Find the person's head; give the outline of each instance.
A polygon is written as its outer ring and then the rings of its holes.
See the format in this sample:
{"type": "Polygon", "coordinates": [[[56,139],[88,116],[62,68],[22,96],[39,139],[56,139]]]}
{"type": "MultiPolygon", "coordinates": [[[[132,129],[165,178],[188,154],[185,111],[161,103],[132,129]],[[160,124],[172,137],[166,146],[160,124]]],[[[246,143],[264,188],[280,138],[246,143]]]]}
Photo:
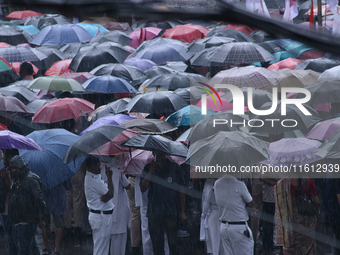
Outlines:
{"type": "Polygon", "coordinates": [[[93,156],[89,155],[85,160],[83,163],[87,171],[88,171],[94,174],[100,174],[101,170],[100,161],[99,159],[93,156]]]}
{"type": "Polygon", "coordinates": [[[11,176],[14,179],[18,179],[24,176],[28,173],[29,169],[29,168],[26,162],[18,155],[17,155],[10,159],[9,164],[9,165],[11,176]]]}
{"type": "Polygon", "coordinates": [[[20,66],[20,71],[19,73],[21,78],[24,79],[26,78],[24,77],[31,76],[32,79],[33,77],[33,73],[34,73],[32,64],[31,64],[27,62],[23,62],[20,66]]]}
{"type": "Polygon", "coordinates": [[[5,167],[9,166],[9,163],[11,159],[12,158],[17,155],[19,155],[19,153],[17,149],[4,149],[3,152],[3,157],[4,165],[5,167]]]}

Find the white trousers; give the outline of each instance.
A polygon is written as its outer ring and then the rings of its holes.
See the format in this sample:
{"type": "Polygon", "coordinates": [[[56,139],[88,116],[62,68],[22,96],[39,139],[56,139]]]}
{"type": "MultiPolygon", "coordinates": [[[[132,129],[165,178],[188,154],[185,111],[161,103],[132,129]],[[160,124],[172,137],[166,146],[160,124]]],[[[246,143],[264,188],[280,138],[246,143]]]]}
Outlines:
{"type": "Polygon", "coordinates": [[[214,255],[219,255],[220,253],[220,226],[221,224],[219,220],[219,214],[218,210],[211,210],[207,220],[207,228],[205,228],[206,233],[206,237],[207,253],[211,253],[214,255]]]}
{"type": "Polygon", "coordinates": [[[117,234],[111,234],[111,238],[110,253],[112,255],[125,255],[126,246],[127,238],[127,232],[123,233],[117,234]]]}
{"type": "Polygon", "coordinates": [[[94,245],[93,250],[93,254],[96,255],[106,255],[109,253],[110,239],[110,235],[112,219],[112,214],[97,214],[90,212],[89,215],[89,223],[91,227],[92,231],[93,241],[94,245]]]}
{"type": "Polygon", "coordinates": [[[254,252],[254,245],[253,236],[251,230],[248,226],[249,225],[237,225],[223,224],[222,222],[220,229],[221,237],[221,241],[224,253],[224,255],[252,255],[254,252]],[[244,233],[244,232],[247,228],[250,234],[250,237],[247,237],[244,233]]]}

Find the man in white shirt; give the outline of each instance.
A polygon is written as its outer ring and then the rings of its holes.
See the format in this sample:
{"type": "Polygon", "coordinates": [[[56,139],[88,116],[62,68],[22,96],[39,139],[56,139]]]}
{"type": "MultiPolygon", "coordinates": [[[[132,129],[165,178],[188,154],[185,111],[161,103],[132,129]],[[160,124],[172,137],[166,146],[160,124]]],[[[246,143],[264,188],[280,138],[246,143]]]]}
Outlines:
{"type": "Polygon", "coordinates": [[[101,178],[101,167],[99,159],[92,156],[88,156],[84,163],[87,171],[85,177],[85,181],[84,185],[85,189],[85,196],[87,201],[87,205],[89,209],[89,221],[92,231],[94,246],[94,250],[93,254],[98,255],[106,255],[109,253],[110,235],[111,226],[113,209],[114,207],[112,199],[113,195],[113,191],[112,172],[110,168],[106,166],[106,173],[108,181],[107,186],[101,178]]]}
{"type": "Polygon", "coordinates": [[[221,241],[224,252],[225,255],[249,255],[254,253],[254,243],[252,233],[247,223],[249,216],[246,207],[254,207],[252,198],[245,184],[233,177],[227,175],[215,181],[214,187],[216,202],[219,209],[219,213],[221,224],[220,232],[221,236],[221,241]]]}

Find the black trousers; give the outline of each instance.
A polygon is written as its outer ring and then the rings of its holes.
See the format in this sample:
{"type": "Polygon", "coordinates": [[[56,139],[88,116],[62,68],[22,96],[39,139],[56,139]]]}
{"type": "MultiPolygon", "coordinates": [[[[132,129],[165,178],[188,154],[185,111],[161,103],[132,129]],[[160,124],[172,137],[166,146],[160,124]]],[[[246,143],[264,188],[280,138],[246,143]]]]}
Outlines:
{"type": "Polygon", "coordinates": [[[273,203],[263,202],[263,206],[261,216],[261,220],[260,224],[262,224],[263,231],[262,233],[262,237],[263,247],[266,251],[273,248],[273,235],[274,221],[275,207],[275,203],[273,203]]]}
{"type": "Polygon", "coordinates": [[[177,230],[178,230],[177,225],[177,216],[157,216],[155,217],[148,217],[148,221],[149,231],[153,247],[153,251],[155,255],[164,255],[164,233],[166,233],[170,252],[171,255],[179,255],[178,249],[177,230]]]}
{"type": "Polygon", "coordinates": [[[336,221],[331,222],[333,230],[334,236],[334,237],[336,240],[336,246],[333,251],[335,255],[340,255],[340,221],[336,220],[336,221]]]}

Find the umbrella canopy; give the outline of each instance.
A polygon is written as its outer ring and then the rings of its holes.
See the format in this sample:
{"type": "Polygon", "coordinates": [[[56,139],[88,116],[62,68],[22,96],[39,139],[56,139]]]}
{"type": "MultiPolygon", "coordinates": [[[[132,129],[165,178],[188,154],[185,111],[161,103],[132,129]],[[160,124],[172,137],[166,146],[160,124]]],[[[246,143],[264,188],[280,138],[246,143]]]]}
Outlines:
{"type": "Polygon", "coordinates": [[[36,150],[42,150],[42,148],[34,141],[32,139],[14,132],[7,130],[2,129],[0,132],[0,149],[15,149],[36,150]]]}
{"type": "Polygon", "coordinates": [[[47,190],[52,188],[72,177],[80,167],[82,160],[79,160],[66,165],[63,161],[65,155],[70,145],[79,138],[78,136],[63,129],[50,129],[48,130],[41,130],[33,132],[27,136],[36,142],[43,149],[39,151],[20,151],[20,154],[29,166],[30,170],[39,176],[43,185],[43,189],[47,190]]]}
{"type": "Polygon", "coordinates": [[[103,117],[120,113],[126,112],[126,106],[131,99],[129,98],[122,98],[108,104],[101,108],[100,110],[96,111],[95,115],[93,117],[94,120],[96,120],[103,117]]]}
{"type": "Polygon", "coordinates": [[[99,24],[89,24],[79,23],[75,25],[82,27],[83,28],[93,37],[102,33],[110,32],[106,28],[99,24]]]}
{"type": "Polygon", "coordinates": [[[127,105],[126,108],[128,112],[137,112],[155,114],[159,114],[163,115],[166,114],[170,114],[182,108],[188,104],[182,98],[182,97],[170,91],[154,91],[156,92],[151,92],[135,96],[127,105]]]}
{"type": "Polygon", "coordinates": [[[189,138],[190,144],[191,144],[199,140],[215,134],[220,131],[237,131],[240,126],[232,123],[243,123],[244,121],[249,119],[247,115],[233,115],[231,111],[224,111],[222,112],[218,112],[208,116],[200,121],[194,126],[192,127],[189,138]],[[214,126],[214,119],[228,120],[226,123],[220,124],[220,122],[214,126]]]}
{"type": "Polygon", "coordinates": [[[177,73],[177,71],[171,68],[164,66],[153,66],[145,71],[145,74],[150,78],[151,78],[158,75],[169,74],[177,73]]]}
{"type": "Polygon", "coordinates": [[[130,44],[129,45],[134,48],[137,48],[143,41],[150,40],[157,36],[162,30],[162,29],[154,27],[144,27],[146,28],[141,28],[130,33],[129,36],[132,40],[130,44]]]}
{"type": "Polygon", "coordinates": [[[236,67],[226,70],[221,71],[212,78],[209,83],[213,85],[216,84],[231,84],[236,86],[240,88],[245,87],[251,87],[260,89],[263,88],[270,88],[276,85],[280,77],[278,74],[273,71],[266,69],[266,68],[250,66],[244,67],[236,67]]]}
{"type": "Polygon", "coordinates": [[[71,44],[67,44],[59,48],[60,51],[66,56],[65,59],[68,58],[74,58],[75,56],[84,45],[85,44],[79,43],[69,43],[71,44]]]}
{"type": "Polygon", "coordinates": [[[253,165],[263,160],[268,158],[269,143],[263,141],[249,134],[237,131],[218,131],[216,134],[200,140],[190,145],[188,158],[190,161],[190,165],[197,166],[214,166],[218,165],[222,166],[229,165],[238,168],[242,166],[253,165]]]}
{"type": "Polygon", "coordinates": [[[87,128],[80,133],[80,135],[82,135],[87,132],[89,131],[97,128],[104,125],[119,125],[125,122],[133,119],[133,118],[127,115],[123,114],[117,114],[115,115],[111,115],[103,117],[98,119],[92,124],[87,128]]]}
{"type": "Polygon", "coordinates": [[[279,166],[283,165],[287,166],[292,165],[303,165],[312,163],[321,159],[320,156],[315,155],[315,151],[321,146],[321,142],[313,140],[306,138],[301,137],[299,138],[284,138],[278,141],[270,143],[269,148],[269,160],[262,162],[275,166],[279,165],[279,166]]]}
{"type": "Polygon", "coordinates": [[[123,64],[136,67],[143,71],[145,71],[150,68],[156,65],[157,64],[152,61],[147,59],[130,58],[127,58],[123,63],[123,64]]]}
{"type": "Polygon", "coordinates": [[[91,78],[95,76],[94,75],[88,72],[79,72],[75,73],[64,73],[59,76],[61,77],[71,79],[73,79],[80,83],[82,83],[91,78]]]}
{"type": "Polygon", "coordinates": [[[323,58],[317,58],[315,59],[309,59],[305,60],[299,64],[294,68],[297,70],[303,70],[310,69],[317,72],[323,72],[336,66],[340,66],[340,60],[335,59],[323,58]]]}
{"type": "MultiPolygon", "coordinates": [[[[175,112],[168,117],[167,117],[166,121],[172,125],[177,127],[181,126],[185,126],[194,125],[207,116],[201,114],[201,107],[200,107],[193,105],[189,105],[175,112]]],[[[207,115],[210,115],[215,113],[216,112],[209,109],[207,111],[207,115]]]]}
{"type": "Polygon", "coordinates": [[[5,130],[9,130],[8,129],[5,125],[0,123],[0,129],[1,131],[5,130]]]}
{"type": "Polygon", "coordinates": [[[184,24],[182,21],[178,20],[166,20],[168,21],[162,20],[139,20],[132,24],[132,27],[134,30],[143,27],[155,27],[160,28],[165,30],[166,29],[172,28],[179,25],[183,25],[184,24]]]}
{"type": "Polygon", "coordinates": [[[273,40],[273,37],[269,34],[266,32],[262,30],[258,30],[253,32],[249,35],[254,39],[254,42],[258,43],[262,43],[268,41],[273,40]]]}
{"type": "Polygon", "coordinates": [[[201,99],[201,95],[203,94],[207,94],[202,90],[202,87],[198,86],[191,86],[188,88],[183,88],[177,89],[173,92],[176,92],[174,93],[181,96],[188,104],[192,103],[196,103],[201,99]]]}
{"type": "Polygon", "coordinates": [[[231,65],[249,64],[253,62],[267,62],[274,59],[273,55],[260,46],[254,43],[244,42],[238,42],[236,43],[230,43],[217,47],[207,56],[208,60],[222,64],[231,65]]]}
{"type": "Polygon", "coordinates": [[[193,41],[188,48],[188,51],[191,52],[199,52],[207,48],[216,47],[225,44],[233,42],[237,42],[236,39],[232,38],[225,37],[219,36],[212,36],[210,37],[206,37],[206,38],[193,41]]]}
{"type": "Polygon", "coordinates": [[[338,130],[332,134],[315,152],[316,155],[321,157],[324,158],[333,158],[338,159],[340,156],[340,131],[338,130]]]}
{"type": "Polygon", "coordinates": [[[3,25],[4,26],[0,26],[0,41],[3,42],[7,43],[11,45],[16,45],[30,42],[32,38],[31,37],[27,32],[19,28],[13,26],[3,25]]]}
{"type": "Polygon", "coordinates": [[[203,26],[190,24],[185,24],[187,25],[179,25],[175,27],[169,29],[164,32],[162,36],[164,38],[170,38],[179,40],[183,42],[187,42],[188,43],[198,39],[203,38],[208,34],[209,30],[203,26]]]}
{"type": "Polygon", "coordinates": [[[9,67],[5,67],[5,69],[1,70],[0,71],[0,86],[5,86],[9,84],[18,80],[19,80],[19,76],[11,69],[9,67]]]}
{"type": "Polygon", "coordinates": [[[39,51],[35,49],[29,47],[17,46],[12,46],[8,47],[0,48],[0,56],[2,57],[6,60],[10,62],[38,62],[46,58],[47,58],[47,56],[39,51]]]}
{"type": "Polygon", "coordinates": [[[81,84],[74,80],[56,76],[52,76],[46,77],[47,76],[43,77],[39,77],[35,79],[29,84],[28,88],[33,89],[39,89],[56,91],[60,91],[64,90],[69,91],[85,91],[81,84]]]}
{"type": "Polygon", "coordinates": [[[126,129],[131,129],[143,134],[163,134],[171,132],[177,129],[177,127],[175,127],[163,120],[157,119],[133,119],[120,124],[120,127],[122,127],[126,129]]]}
{"type": "Polygon", "coordinates": [[[62,60],[55,63],[45,72],[46,77],[47,76],[55,76],[60,75],[64,73],[70,72],[70,70],[68,68],[72,60],[73,59],[65,59],[67,60],[62,60]]]}
{"type": "Polygon", "coordinates": [[[233,30],[241,31],[249,35],[250,35],[254,32],[258,30],[259,29],[249,27],[249,26],[242,24],[231,24],[227,25],[224,29],[233,30]]]}
{"type": "Polygon", "coordinates": [[[275,41],[265,41],[267,42],[259,43],[260,46],[269,52],[273,54],[273,53],[278,52],[287,51],[281,46],[280,45],[280,44],[275,41]]]}
{"type": "Polygon", "coordinates": [[[311,93],[311,98],[307,104],[314,105],[325,103],[337,103],[339,102],[340,90],[340,80],[331,80],[325,79],[313,85],[306,87],[311,93]]]}
{"type": "Polygon", "coordinates": [[[75,118],[86,114],[94,110],[95,105],[86,100],[77,98],[62,98],[64,99],[59,99],[51,102],[44,105],[33,115],[32,120],[33,123],[52,123],[75,118]]]}
{"type": "Polygon", "coordinates": [[[190,133],[192,128],[190,128],[188,129],[179,136],[176,140],[177,141],[183,142],[187,143],[188,142],[190,133]]]}
{"type": "Polygon", "coordinates": [[[173,141],[169,139],[159,135],[136,135],[123,144],[124,146],[136,148],[153,151],[160,151],[170,155],[185,157],[187,156],[188,152],[188,151],[187,147],[180,142],[173,141]]]}
{"type": "Polygon", "coordinates": [[[28,111],[27,107],[18,99],[16,97],[10,96],[0,95],[0,111],[6,112],[19,113],[27,113],[28,111]]]}
{"type": "Polygon", "coordinates": [[[35,92],[25,87],[21,86],[10,85],[2,88],[0,88],[0,94],[2,94],[8,96],[12,96],[18,98],[19,100],[25,104],[29,103],[32,100],[34,96],[35,92]]]}
{"type": "Polygon", "coordinates": [[[56,25],[48,26],[42,29],[30,42],[31,44],[38,45],[65,45],[69,43],[76,43],[80,42],[82,43],[90,41],[92,37],[85,29],[76,25],[70,24],[58,24],[56,25]]]}
{"type": "Polygon", "coordinates": [[[223,29],[227,27],[225,26],[218,26],[210,31],[207,35],[207,37],[216,36],[220,36],[225,37],[232,38],[236,39],[237,42],[253,42],[254,40],[252,37],[242,31],[234,30],[223,29]]]}
{"type": "Polygon", "coordinates": [[[97,67],[91,71],[91,73],[97,76],[104,75],[111,75],[116,76],[120,78],[122,78],[128,81],[132,84],[135,85],[140,84],[147,79],[146,75],[143,71],[136,67],[122,64],[114,64],[110,63],[112,64],[104,64],[97,67]]]}
{"type": "Polygon", "coordinates": [[[112,47],[94,46],[87,47],[86,50],[79,52],[73,59],[69,67],[71,71],[78,72],[89,72],[99,65],[110,63],[122,63],[130,53],[121,47],[112,47]]]}
{"type": "Polygon", "coordinates": [[[47,46],[43,46],[35,48],[36,49],[40,52],[47,56],[47,58],[43,59],[41,62],[42,69],[41,72],[44,73],[45,73],[48,68],[58,61],[62,60],[66,60],[68,58],[67,54],[64,53],[58,49],[54,48],[51,48],[47,46]]]}
{"type": "MultiPolygon", "coordinates": [[[[215,98],[211,97],[207,97],[206,100],[206,105],[208,109],[215,111],[224,111],[233,109],[233,104],[227,101],[226,99],[222,98],[221,97],[221,101],[218,103],[217,104],[215,98]]],[[[202,99],[201,99],[194,105],[197,106],[202,107],[202,99]]],[[[219,96],[221,96],[225,93],[219,92],[219,96]]],[[[243,108],[245,109],[243,110],[248,111],[248,108],[246,107],[243,108]]]]}
{"type": "Polygon", "coordinates": [[[336,80],[340,80],[340,76],[339,73],[340,69],[340,65],[333,67],[324,71],[320,76],[319,79],[320,81],[325,80],[329,80],[331,79],[336,80]]]}
{"type": "Polygon", "coordinates": [[[154,159],[154,157],[151,151],[137,149],[123,156],[125,157],[123,164],[123,174],[141,175],[144,168],[147,164],[152,162],[154,159]]]}
{"type": "Polygon", "coordinates": [[[41,29],[47,26],[58,24],[69,24],[70,22],[65,16],[58,14],[43,14],[45,15],[35,17],[31,17],[27,18],[24,24],[25,25],[33,25],[38,28],[41,29]]]}
{"type": "Polygon", "coordinates": [[[84,82],[82,85],[85,90],[100,93],[110,94],[111,93],[137,93],[137,91],[130,83],[123,79],[109,75],[102,75],[104,76],[99,76],[93,77],[84,82]]]}
{"type": "Polygon", "coordinates": [[[132,40],[126,33],[119,31],[111,31],[113,32],[103,33],[102,33],[93,37],[90,42],[91,43],[96,43],[113,42],[117,43],[121,45],[128,45],[130,44],[132,40]]]}
{"type": "Polygon", "coordinates": [[[277,84],[277,87],[303,87],[311,85],[316,84],[320,75],[320,73],[310,70],[293,70],[286,68],[287,69],[274,70],[274,72],[278,74],[280,77],[277,84]]]}
{"type": "MultiPolygon", "coordinates": [[[[104,125],[89,131],[84,134],[70,146],[65,156],[64,161],[65,163],[69,163],[78,158],[82,156],[86,155],[95,150],[104,144],[113,141],[121,141],[120,144],[138,133],[134,131],[128,131],[121,127],[112,125],[104,125]]],[[[117,145],[121,150],[121,154],[124,150],[125,152],[124,147],[117,145]]]]}
{"type": "Polygon", "coordinates": [[[16,26],[19,28],[27,32],[30,36],[34,36],[38,34],[40,31],[39,29],[32,25],[27,25],[29,26],[16,26]]]}
{"type": "Polygon", "coordinates": [[[192,66],[202,66],[206,67],[215,66],[222,66],[222,64],[214,62],[208,59],[208,56],[211,55],[212,52],[215,51],[216,47],[210,47],[212,48],[205,49],[196,53],[190,58],[190,62],[192,66]]]}
{"type": "Polygon", "coordinates": [[[331,119],[323,121],[322,121],[316,124],[312,129],[306,136],[308,138],[315,139],[319,140],[324,141],[326,140],[338,130],[340,129],[340,118],[333,118],[335,119],[331,119]]]}
{"type": "Polygon", "coordinates": [[[30,10],[24,10],[22,11],[14,11],[10,13],[6,16],[7,19],[12,20],[16,20],[25,19],[29,17],[36,16],[41,16],[44,14],[40,13],[30,10]]]}
{"type": "Polygon", "coordinates": [[[295,67],[301,63],[302,61],[303,60],[292,58],[289,58],[282,60],[271,65],[266,69],[270,70],[285,69],[285,68],[292,69],[296,69],[295,67]]]}

